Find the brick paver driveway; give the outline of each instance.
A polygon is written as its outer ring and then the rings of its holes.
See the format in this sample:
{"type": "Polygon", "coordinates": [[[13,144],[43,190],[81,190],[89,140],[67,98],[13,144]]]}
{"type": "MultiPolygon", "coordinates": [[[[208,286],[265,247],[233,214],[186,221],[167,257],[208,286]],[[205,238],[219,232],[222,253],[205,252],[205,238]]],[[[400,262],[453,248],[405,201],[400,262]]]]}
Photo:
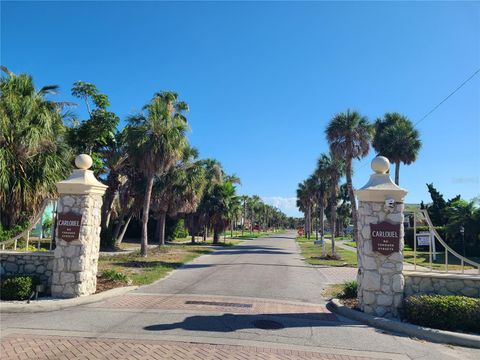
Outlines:
{"type": "Polygon", "coordinates": [[[314,351],[306,351],[286,349],[264,348],[248,346],[240,346],[209,344],[199,344],[182,342],[142,340],[96,339],[69,337],[30,336],[20,335],[11,335],[2,341],[1,348],[2,358],[15,359],[104,359],[108,358],[115,359],[191,359],[202,360],[215,359],[220,360],[263,359],[294,360],[298,359],[339,360],[368,360],[375,359],[370,357],[325,353],[314,351]]]}
{"type": "Polygon", "coordinates": [[[328,283],[354,279],[357,269],[310,266],[303,261],[292,233],[246,241],[242,245],[218,250],[212,254],[201,256],[161,281],[121,296],[98,303],[57,311],[32,314],[2,314],[0,359],[260,359],[410,359],[417,358],[437,360],[444,359],[479,359],[480,352],[417,341],[407,338],[386,333],[339,318],[329,312],[321,295],[322,290],[328,283]]]}

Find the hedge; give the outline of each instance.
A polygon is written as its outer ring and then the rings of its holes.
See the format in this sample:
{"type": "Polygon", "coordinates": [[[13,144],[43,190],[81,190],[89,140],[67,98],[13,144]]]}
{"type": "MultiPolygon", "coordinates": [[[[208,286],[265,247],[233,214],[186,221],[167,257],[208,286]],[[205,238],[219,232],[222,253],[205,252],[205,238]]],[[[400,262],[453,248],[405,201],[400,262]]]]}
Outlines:
{"type": "Polygon", "coordinates": [[[3,300],[25,300],[29,298],[33,291],[35,287],[39,282],[38,278],[33,276],[21,275],[15,275],[11,276],[7,276],[2,279],[0,285],[0,298],[3,300]]]}
{"type": "Polygon", "coordinates": [[[446,296],[438,295],[416,295],[405,298],[403,304],[402,317],[407,321],[413,324],[439,329],[457,331],[480,333],[480,299],[461,296],[456,296],[450,295],[446,296]]]}

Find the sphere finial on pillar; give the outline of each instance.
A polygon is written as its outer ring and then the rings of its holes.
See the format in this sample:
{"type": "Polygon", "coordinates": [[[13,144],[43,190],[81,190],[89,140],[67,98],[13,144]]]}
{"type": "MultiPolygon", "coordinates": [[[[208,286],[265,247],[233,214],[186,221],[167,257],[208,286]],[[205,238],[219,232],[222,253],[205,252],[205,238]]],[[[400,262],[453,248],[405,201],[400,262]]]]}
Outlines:
{"type": "Polygon", "coordinates": [[[75,159],[75,164],[78,169],[85,170],[89,169],[92,166],[93,162],[93,161],[90,155],[86,154],[79,154],[75,159]]]}
{"type": "Polygon", "coordinates": [[[386,174],[390,168],[390,164],[389,159],[383,156],[378,156],[373,159],[371,163],[371,167],[374,172],[378,174],[386,174]]]}

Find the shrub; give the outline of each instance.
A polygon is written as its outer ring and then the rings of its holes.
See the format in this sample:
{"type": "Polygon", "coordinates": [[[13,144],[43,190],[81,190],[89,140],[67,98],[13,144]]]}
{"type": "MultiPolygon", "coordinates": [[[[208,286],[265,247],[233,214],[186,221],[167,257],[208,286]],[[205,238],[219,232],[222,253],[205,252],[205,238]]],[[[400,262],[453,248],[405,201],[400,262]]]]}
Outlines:
{"type": "Polygon", "coordinates": [[[103,278],[114,281],[119,281],[127,283],[129,283],[130,280],[127,275],[114,269],[108,269],[104,271],[103,271],[101,275],[103,278]]]}
{"type": "Polygon", "coordinates": [[[101,241],[100,246],[102,250],[107,250],[116,248],[115,247],[115,240],[113,237],[112,226],[111,226],[106,229],[102,230],[100,236],[101,241]]]}
{"type": "Polygon", "coordinates": [[[480,299],[462,296],[422,295],[414,295],[404,299],[402,314],[404,319],[411,323],[423,326],[447,330],[473,332],[480,333],[480,299]]]}
{"type": "Polygon", "coordinates": [[[1,281],[0,290],[0,298],[3,300],[24,300],[28,299],[34,290],[35,286],[40,283],[37,278],[33,276],[19,275],[15,275],[13,276],[8,276],[4,277],[1,281]]]}
{"type": "Polygon", "coordinates": [[[166,222],[165,235],[165,239],[166,241],[170,241],[174,240],[178,238],[183,238],[188,237],[188,233],[185,227],[183,219],[173,219],[169,217],[167,217],[166,222]]]}
{"type": "Polygon", "coordinates": [[[358,285],[356,281],[348,281],[342,284],[343,287],[342,292],[340,296],[342,298],[356,298],[357,296],[358,285]]]}
{"type": "Polygon", "coordinates": [[[19,247],[17,247],[17,250],[20,251],[33,251],[31,252],[42,251],[46,251],[46,250],[42,248],[39,250],[38,249],[36,246],[29,244],[28,248],[25,243],[25,246],[19,247]]]}

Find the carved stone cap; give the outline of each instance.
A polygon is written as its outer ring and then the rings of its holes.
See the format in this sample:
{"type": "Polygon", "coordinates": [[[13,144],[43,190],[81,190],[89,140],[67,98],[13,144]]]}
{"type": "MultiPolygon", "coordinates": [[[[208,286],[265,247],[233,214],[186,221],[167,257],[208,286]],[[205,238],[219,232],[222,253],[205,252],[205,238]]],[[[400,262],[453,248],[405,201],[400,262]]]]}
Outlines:
{"type": "Polygon", "coordinates": [[[56,184],[59,194],[98,194],[103,195],[108,187],[97,180],[92,171],[88,170],[92,164],[92,160],[90,156],[86,154],[76,156],[75,163],[78,169],[73,170],[73,172],[67,180],[61,181],[56,184]]]}
{"type": "Polygon", "coordinates": [[[406,194],[407,194],[407,190],[401,188],[392,181],[388,173],[390,166],[390,162],[386,157],[378,156],[372,160],[371,166],[375,173],[371,175],[369,181],[361,188],[355,191],[355,193],[360,201],[384,202],[388,199],[392,199],[396,202],[403,202],[406,194]]]}

